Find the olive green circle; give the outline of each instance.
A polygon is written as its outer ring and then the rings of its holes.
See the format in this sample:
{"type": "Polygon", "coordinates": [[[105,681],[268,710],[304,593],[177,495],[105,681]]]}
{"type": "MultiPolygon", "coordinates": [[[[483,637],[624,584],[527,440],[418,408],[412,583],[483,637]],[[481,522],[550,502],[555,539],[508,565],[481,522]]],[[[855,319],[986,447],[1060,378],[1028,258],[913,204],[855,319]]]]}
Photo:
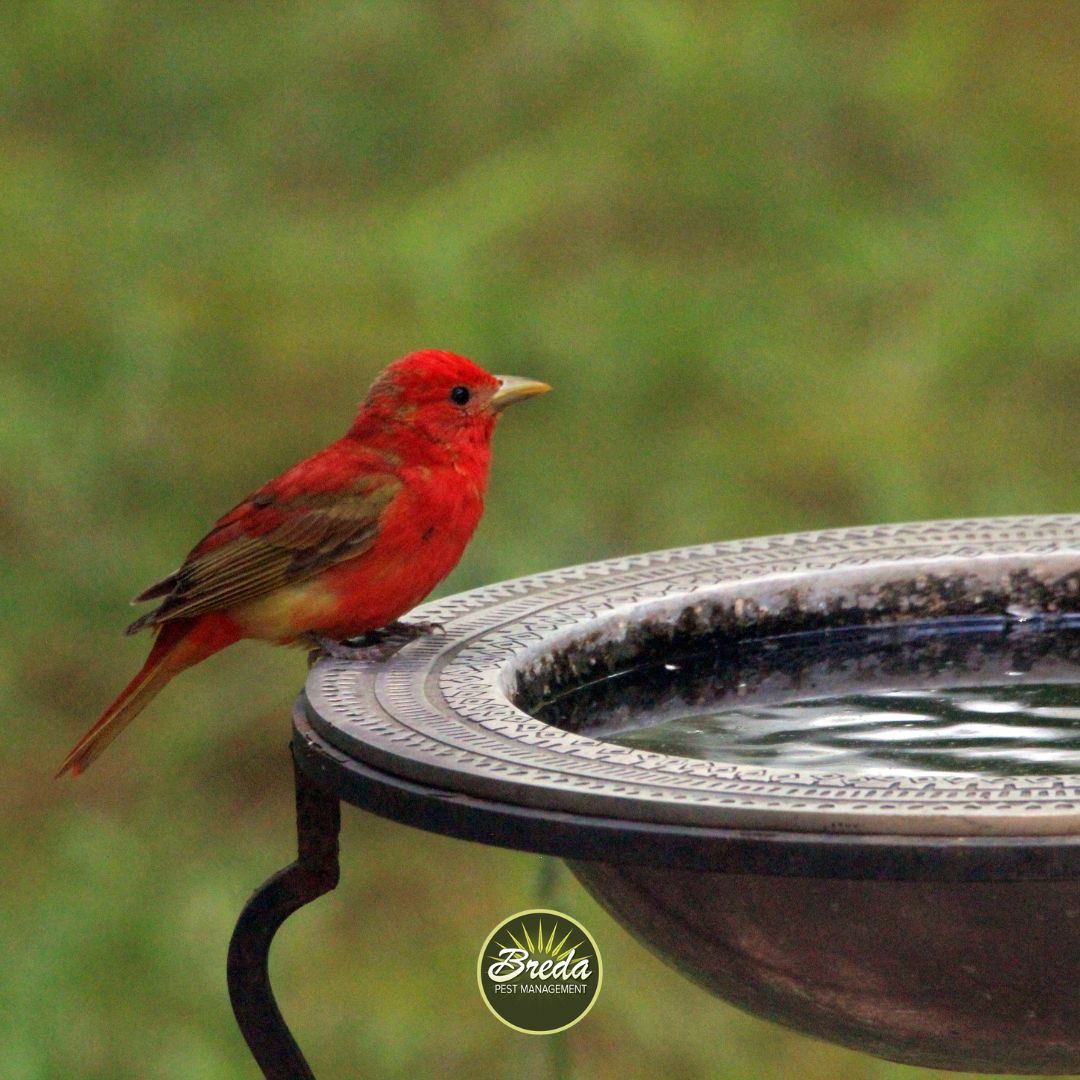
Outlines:
{"type": "MultiPolygon", "coordinates": [[[[601,989],[603,977],[603,966],[599,949],[594,938],[580,922],[562,912],[551,909],[527,909],[510,916],[498,924],[486,938],[479,952],[477,963],[477,979],[482,999],[494,1016],[507,1026],[522,1033],[540,1035],[552,1034],[568,1029],[580,1021],[593,1007],[601,989]],[[534,1000],[528,999],[534,1007],[526,1010],[538,1013],[541,1023],[548,1022],[553,1026],[523,1026],[501,1013],[493,1002],[485,981],[484,971],[486,954],[490,945],[497,936],[513,924],[530,916],[537,916],[536,927],[531,927],[525,922],[525,929],[534,932],[543,927],[543,916],[549,916],[566,925],[561,932],[567,929],[580,934],[590,945],[596,965],[595,985],[590,994],[579,995],[588,1001],[574,1016],[557,1002],[549,1002],[546,995],[540,995],[534,1000]]],[[[521,1021],[519,1006],[510,1010],[515,1019],[521,1021]]],[[[508,1004],[515,999],[516,994],[508,998],[508,1004]]],[[[548,936],[549,932],[543,928],[543,935],[548,936]]]]}

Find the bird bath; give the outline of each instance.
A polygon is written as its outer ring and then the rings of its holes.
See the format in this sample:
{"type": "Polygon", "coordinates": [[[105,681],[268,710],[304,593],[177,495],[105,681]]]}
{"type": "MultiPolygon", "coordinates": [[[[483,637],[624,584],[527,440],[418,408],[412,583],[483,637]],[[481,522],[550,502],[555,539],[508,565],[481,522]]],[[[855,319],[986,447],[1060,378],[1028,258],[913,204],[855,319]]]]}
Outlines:
{"type": "Polygon", "coordinates": [[[761,1017],[880,1056],[925,1066],[992,1072],[1067,1073],[1080,1068],[1080,749],[1066,731],[1027,761],[1022,737],[996,768],[979,757],[937,758],[825,758],[829,767],[725,751],[723,740],[695,757],[618,744],[619,729],[674,712],[816,700],[815,723],[822,728],[821,696],[884,691],[900,696],[967,687],[991,714],[1001,686],[1051,686],[1071,695],[1080,681],[1080,516],[934,522],[781,536],[654,553],[564,569],[468,592],[427,605],[412,615],[445,626],[378,666],[326,660],[312,669],[295,713],[297,774],[340,798],[403,822],[472,840],[561,856],[600,904],[658,955],[716,994],[761,1017]],[[776,639],[812,643],[809,649],[772,648],[776,639]],[[708,669],[684,680],[688,656],[708,669]]]}

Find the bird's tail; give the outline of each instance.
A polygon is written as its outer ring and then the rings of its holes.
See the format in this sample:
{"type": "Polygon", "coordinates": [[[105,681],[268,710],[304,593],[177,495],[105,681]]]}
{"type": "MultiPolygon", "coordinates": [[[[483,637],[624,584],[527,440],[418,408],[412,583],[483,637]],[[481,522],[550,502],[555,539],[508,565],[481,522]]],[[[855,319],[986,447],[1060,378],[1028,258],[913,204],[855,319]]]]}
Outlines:
{"type": "Polygon", "coordinates": [[[57,778],[70,771],[73,776],[79,776],[145,707],[175,675],[236,640],[236,635],[229,635],[229,640],[219,640],[219,635],[200,634],[202,619],[177,619],[163,625],[142,668],[101,716],[80,739],[67,756],[56,774],[57,778]]]}

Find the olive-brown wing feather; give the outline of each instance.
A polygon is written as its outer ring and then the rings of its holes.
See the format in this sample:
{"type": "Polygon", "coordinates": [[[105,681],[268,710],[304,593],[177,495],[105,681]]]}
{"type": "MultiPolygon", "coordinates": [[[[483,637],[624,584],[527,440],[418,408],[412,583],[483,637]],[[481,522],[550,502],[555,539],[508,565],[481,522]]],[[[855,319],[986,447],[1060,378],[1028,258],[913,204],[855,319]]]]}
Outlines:
{"type": "Polygon", "coordinates": [[[353,489],[280,502],[261,493],[225,517],[223,524],[203,541],[175,573],[140,595],[148,599],[166,595],[159,607],[128,626],[127,634],[176,618],[187,618],[248,602],[289,584],[311,577],[326,567],[364,553],[375,540],[382,514],[401,487],[400,481],[391,475],[368,476],[353,489]],[[235,535],[218,543],[216,534],[226,528],[235,535]]]}

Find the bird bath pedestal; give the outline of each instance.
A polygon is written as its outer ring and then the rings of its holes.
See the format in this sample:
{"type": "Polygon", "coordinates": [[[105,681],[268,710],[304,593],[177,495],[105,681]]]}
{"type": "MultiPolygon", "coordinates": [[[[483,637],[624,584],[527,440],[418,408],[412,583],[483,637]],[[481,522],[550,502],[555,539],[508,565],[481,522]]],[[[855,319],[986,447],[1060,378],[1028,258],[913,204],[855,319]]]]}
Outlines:
{"type": "MultiPolygon", "coordinates": [[[[529,715],[551,696],[600,677],[747,637],[948,619],[1055,621],[1080,612],[1080,516],[937,522],[781,536],[654,553],[554,571],[449,597],[412,614],[445,626],[378,665],[325,660],[312,669],[294,715],[301,859],[257,892],[240,920],[230,952],[230,986],[241,1027],[268,1076],[310,1076],[273,1005],[264,969],[272,932],[292,910],[335,885],[338,800],[435,832],[565,858],[583,885],[633,934],[691,978],[744,1009],[807,1033],[894,1060],[938,1068],[1054,1074],[1080,1071],[1080,765],[1048,775],[875,769],[832,772],[680,757],[621,746],[589,736],[587,722],[567,731],[529,715]]],[[[888,676],[905,686],[941,673],[892,666],[888,676]]]]}

